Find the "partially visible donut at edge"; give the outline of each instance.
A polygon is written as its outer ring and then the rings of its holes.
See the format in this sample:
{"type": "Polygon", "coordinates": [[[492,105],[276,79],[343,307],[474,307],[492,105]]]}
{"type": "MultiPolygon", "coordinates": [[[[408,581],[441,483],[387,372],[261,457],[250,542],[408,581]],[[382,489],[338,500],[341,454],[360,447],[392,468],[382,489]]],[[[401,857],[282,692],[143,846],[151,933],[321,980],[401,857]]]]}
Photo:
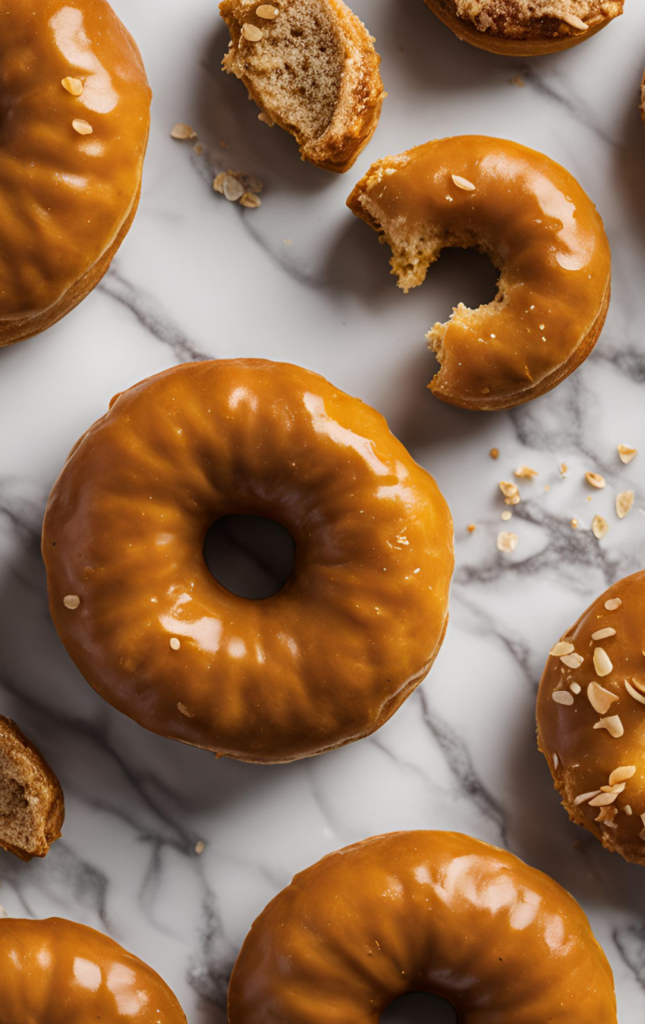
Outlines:
{"type": "Polygon", "coordinates": [[[417,465],[378,412],[308,370],[259,358],[188,363],[152,377],[115,397],[108,412],[76,444],[53,489],[45,515],[43,542],[51,613],[60,637],[84,677],[111,704],[154,732],[237,759],[262,762],[287,761],[316,754],[371,734],[388,719],[428,673],[441,644],[447,622],[449,584],[454,563],[451,512],[431,476],[417,465]],[[260,515],[282,522],[296,543],[294,573],[280,592],[265,600],[247,600],[230,593],[211,576],[202,554],[206,533],[215,520],[230,514],[260,515]]]}
{"type": "Polygon", "coordinates": [[[4,0],[0,49],[2,76],[0,100],[0,348],[45,330],[76,306],[100,280],[131,226],[139,200],[142,168],[148,137],[151,94],[140,54],[132,38],[105,0],[80,0],[72,6],[64,0],[4,0]]]}
{"type": "Polygon", "coordinates": [[[429,386],[435,396],[455,406],[484,411],[511,408],[548,392],[587,359],[599,337],[607,315],[611,284],[611,259],[609,243],[598,210],[573,176],[548,156],[511,141],[483,136],[458,136],[429,142],[402,154],[376,161],[346,200],[351,211],[373,228],[392,251],[391,267],[405,293],[424,282],[428,269],[446,247],[477,248],[488,256],[500,273],[495,300],[474,310],[458,303],[448,323],[436,323],[426,337],[441,366],[429,386]]]}

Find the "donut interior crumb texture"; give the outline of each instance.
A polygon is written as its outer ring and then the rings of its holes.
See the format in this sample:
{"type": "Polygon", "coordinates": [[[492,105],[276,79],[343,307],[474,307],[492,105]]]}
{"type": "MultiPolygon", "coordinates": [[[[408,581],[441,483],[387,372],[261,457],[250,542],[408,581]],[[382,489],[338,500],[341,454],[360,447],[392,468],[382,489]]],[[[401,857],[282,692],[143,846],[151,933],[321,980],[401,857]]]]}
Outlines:
{"type": "Polygon", "coordinates": [[[231,44],[223,62],[224,69],[245,82],[250,96],[262,110],[262,120],[277,124],[296,137],[303,158],[331,170],[344,171],[351,165],[375,127],[383,95],[378,69],[379,59],[373,48],[373,41],[360,21],[339,0],[283,0],[275,5],[276,17],[262,16],[265,6],[250,0],[222,0],[220,11],[231,32],[231,44]]]}
{"type": "Polygon", "coordinates": [[[22,734],[12,721],[0,716],[0,846],[24,860],[30,860],[33,856],[44,857],[48,851],[51,843],[59,837],[64,815],[63,795],[57,779],[40,754],[22,734]]]}
{"type": "Polygon", "coordinates": [[[481,31],[500,36],[521,38],[540,37],[565,33],[574,33],[593,28],[602,22],[623,14],[624,0],[440,0],[442,6],[464,20],[469,20],[481,31]]]}

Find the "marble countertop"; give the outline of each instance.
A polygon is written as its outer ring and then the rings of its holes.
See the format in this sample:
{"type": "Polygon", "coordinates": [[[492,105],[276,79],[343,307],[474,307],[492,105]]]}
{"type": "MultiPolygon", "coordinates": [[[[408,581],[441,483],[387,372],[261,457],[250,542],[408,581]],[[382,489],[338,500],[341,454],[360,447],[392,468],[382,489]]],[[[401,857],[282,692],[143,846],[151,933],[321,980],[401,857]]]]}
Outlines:
{"type": "Polygon", "coordinates": [[[548,648],[597,593],[643,563],[645,551],[645,343],[640,322],[645,274],[645,134],[638,113],[639,86],[645,59],[645,3],[628,0],[626,16],[574,51],[528,61],[485,54],[459,43],[418,0],[354,0],[355,9],[377,38],[388,97],[378,132],[354,169],[338,178],[301,163],[291,138],[260,123],[243,87],[218,69],[228,39],[212,0],[121,0],[114,5],[140,44],[154,91],[153,122],[141,204],[134,226],[103,283],[76,310],[48,332],[0,353],[0,711],[16,719],[49,759],[66,789],[65,833],[46,859],[26,865],[0,852],[0,901],[11,915],[64,915],[104,930],[155,966],[177,992],[191,1024],[223,1023],[228,974],[253,918],[294,873],[335,848],[379,832],[410,828],[454,828],[502,845],[553,876],[580,900],[615,970],[621,1024],[639,1024],[645,1017],[645,876],[568,823],[535,742],[534,708],[537,684],[548,648]],[[187,359],[246,355],[300,362],[377,407],[418,461],[435,475],[454,512],[457,558],[448,635],[429,678],[379,734],[342,750],[292,765],[268,768],[228,762],[149,734],[105,704],[83,681],[58,640],[48,615],[39,534],[47,494],[72,443],[105,408],[111,396],[141,378],[187,359]],[[510,413],[473,414],[434,401],[425,387],[435,369],[423,333],[461,300],[474,305],[494,295],[494,275],[482,256],[448,252],[417,291],[404,297],[388,274],[388,253],[344,205],[345,197],[373,160],[439,136],[463,133],[502,135],[543,151],[571,170],[601,209],[614,252],[614,290],[607,326],[591,359],[554,392],[510,413]],[[511,525],[520,539],[513,555],[496,550],[503,503],[497,486],[519,463],[533,466],[540,476],[524,483],[511,525]],[[228,168],[255,174],[266,183],[260,210],[242,210],[211,190],[212,175],[228,168]],[[169,138],[170,127],[181,120],[198,130],[203,152],[169,138]],[[634,488],[637,505],[622,522],[612,510],[615,493],[634,488]],[[605,514],[611,529],[601,542],[589,529],[594,513],[605,514]],[[617,458],[616,444],[629,443],[643,452],[627,467],[617,458]],[[586,469],[605,474],[608,488],[593,492],[583,482],[586,469]]]}

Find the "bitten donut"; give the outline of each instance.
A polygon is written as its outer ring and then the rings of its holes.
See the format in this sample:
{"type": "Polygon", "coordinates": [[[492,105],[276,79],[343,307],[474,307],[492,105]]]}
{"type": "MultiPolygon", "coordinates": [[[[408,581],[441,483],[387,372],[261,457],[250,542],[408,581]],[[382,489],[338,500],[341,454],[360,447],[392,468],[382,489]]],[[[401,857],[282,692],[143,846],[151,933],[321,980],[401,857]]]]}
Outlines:
{"type": "Polygon", "coordinates": [[[4,0],[0,17],[0,346],[8,345],[44,330],[74,308],[101,279],[131,225],[138,202],[149,124],[150,91],[141,58],[133,40],[105,0],[4,0]]]}
{"type": "Polygon", "coordinates": [[[591,37],[624,12],[624,0],[424,0],[429,8],[462,40],[481,49],[496,53],[519,56],[531,56],[565,50],[591,37]]]}
{"type": "Polygon", "coordinates": [[[610,292],[610,250],[599,212],[574,178],[562,167],[544,155],[510,141],[479,136],[463,136],[432,141],[398,156],[377,161],[347,199],[349,208],[373,228],[392,249],[391,267],[405,293],[423,282],[428,269],[445,247],[477,248],[488,256],[500,272],[496,300],[473,311],[460,302],[448,323],[436,323],[426,337],[441,367],[429,386],[435,396],[451,404],[477,410],[494,410],[515,407],[555,387],[587,358],[598,339],[607,314],[610,292]]]}
{"type": "Polygon", "coordinates": [[[591,604],[574,625],[552,648],[540,684],[537,706],[538,743],[549,764],[556,788],[571,820],[591,831],[607,849],[621,854],[628,861],[645,865],[645,747],[643,741],[645,714],[645,571],[620,580],[591,604]]]}
{"type": "Polygon", "coordinates": [[[65,814],[63,790],[56,776],[40,752],[12,720],[0,715],[0,847],[25,861],[46,856],[52,843],[60,837],[65,814]]]}
{"type": "Polygon", "coordinates": [[[462,1024],[617,1024],[612,972],[580,906],[556,882],[508,853],[466,836],[448,832],[414,831],[379,836],[331,854],[301,874],[270,903],[255,922],[241,950],[231,978],[228,1003],[230,1024],[266,1024],[267,1020],[303,1024],[375,1024],[391,1001],[409,992],[429,992],[446,998],[455,1008],[462,1024]]]}
{"type": "Polygon", "coordinates": [[[453,551],[451,515],[435,483],[389,431],[381,415],[309,371],[287,364],[244,359],[190,363],[151,377],[115,398],[108,413],[90,428],[72,452],[52,492],[46,512],[43,539],[51,613],[63,643],[87,680],[110,703],[154,732],[238,759],[262,762],[288,761],[318,753],[368,735],[381,726],[428,673],[446,628],[453,551]],[[294,572],[278,595],[255,601],[236,596],[216,582],[202,557],[206,532],[217,519],[230,514],[260,515],[281,522],[296,543],[294,572]]]}
{"type": "Polygon", "coordinates": [[[186,1024],[186,1019],[175,996],[165,983],[150,967],[109,938],[93,929],[63,919],[31,920],[5,918],[0,921],[0,1024],[86,1024],[90,1021],[102,1021],[106,1024],[186,1024]]]}

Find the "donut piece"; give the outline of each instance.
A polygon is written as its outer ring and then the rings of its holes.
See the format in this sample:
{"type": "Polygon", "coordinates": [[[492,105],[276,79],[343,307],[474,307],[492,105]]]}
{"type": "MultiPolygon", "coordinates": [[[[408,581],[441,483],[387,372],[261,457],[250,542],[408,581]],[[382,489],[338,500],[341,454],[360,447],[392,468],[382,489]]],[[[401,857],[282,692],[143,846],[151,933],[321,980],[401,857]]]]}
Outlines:
{"type": "Polygon", "coordinates": [[[276,0],[275,4],[258,4],[257,0],[221,0],[220,11],[231,33],[231,44],[223,62],[224,69],[241,80],[262,112],[261,119],[278,125],[294,136],[300,148],[301,158],[329,171],[343,173],[351,167],[377,127],[385,94],[379,72],[380,59],[374,48],[374,41],[363,24],[341,0],[276,0]]]}
{"type": "Polygon", "coordinates": [[[50,844],[60,837],[64,816],[64,797],[59,781],[39,751],[24,735],[13,721],[0,715],[0,847],[27,862],[35,856],[43,857],[49,852],[50,844]]]}
{"type": "Polygon", "coordinates": [[[481,49],[500,54],[520,56],[531,56],[565,50],[591,37],[623,13],[624,0],[425,0],[427,5],[461,40],[481,49]]]}
{"type": "Polygon", "coordinates": [[[339,391],[318,375],[289,364],[240,359],[186,364],[152,377],[118,396],[105,416],[93,425],[73,450],[51,494],[45,518],[43,544],[52,617],[64,645],[87,680],[110,703],[152,731],[238,759],[262,762],[287,761],[315,754],[373,733],[389,718],[429,671],[443,638],[453,557],[450,511],[432,478],[413,461],[376,411],[339,391]],[[285,587],[272,598],[254,601],[233,595],[214,580],[203,558],[204,538],[213,522],[228,514],[259,515],[281,522],[295,541],[295,569],[285,587]]]}
{"type": "Polygon", "coordinates": [[[137,46],[105,0],[80,0],[72,6],[64,0],[4,0],[2,7],[0,109],[0,346],[8,345],[46,329],[77,305],[100,280],[130,227],[138,202],[149,124],[150,90],[137,46]]]}
{"type": "Polygon", "coordinates": [[[0,1024],[16,1024],[23,1021],[32,1024],[86,1024],[90,1021],[102,1021],[107,1024],[126,1021],[130,1024],[186,1024],[186,1019],[174,994],[156,972],[137,957],[127,952],[113,940],[93,929],[63,919],[29,920],[7,918],[0,920],[0,1024]]]}
{"type": "Polygon", "coordinates": [[[297,876],[262,912],[245,940],[233,972],[229,990],[229,1024],[266,1024],[267,1020],[303,1024],[375,1024],[391,1001],[409,992],[428,992],[442,996],[454,1005],[463,1024],[617,1024],[612,971],[579,905],[556,882],[508,853],[461,834],[435,831],[414,831],[378,836],[331,854],[297,876]]]}
{"type": "Polygon", "coordinates": [[[512,142],[480,136],[462,136],[430,142],[403,154],[378,161],[355,187],[346,205],[374,229],[392,249],[391,267],[405,293],[423,282],[428,269],[445,247],[475,247],[487,255],[500,272],[496,300],[473,311],[460,302],[447,323],[436,323],[426,337],[441,367],[429,386],[435,396],[453,405],[479,410],[510,409],[555,387],[587,358],[598,339],[607,314],[610,292],[610,249],[598,211],[574,178],[563,168],[544,155],[512,142]]]}
{"type": "Polygon", "coordinates": [[[617,582],[591,604],[574,625],[553,647],[541,680],[537,704],[538,746],[547,759],[557,791],[571,820],[588,829],[609,850],[620,853],[626,861],[645,865],[645,750],[643,743],[645,712],[645,572],[641,571],[617,582]]]}

